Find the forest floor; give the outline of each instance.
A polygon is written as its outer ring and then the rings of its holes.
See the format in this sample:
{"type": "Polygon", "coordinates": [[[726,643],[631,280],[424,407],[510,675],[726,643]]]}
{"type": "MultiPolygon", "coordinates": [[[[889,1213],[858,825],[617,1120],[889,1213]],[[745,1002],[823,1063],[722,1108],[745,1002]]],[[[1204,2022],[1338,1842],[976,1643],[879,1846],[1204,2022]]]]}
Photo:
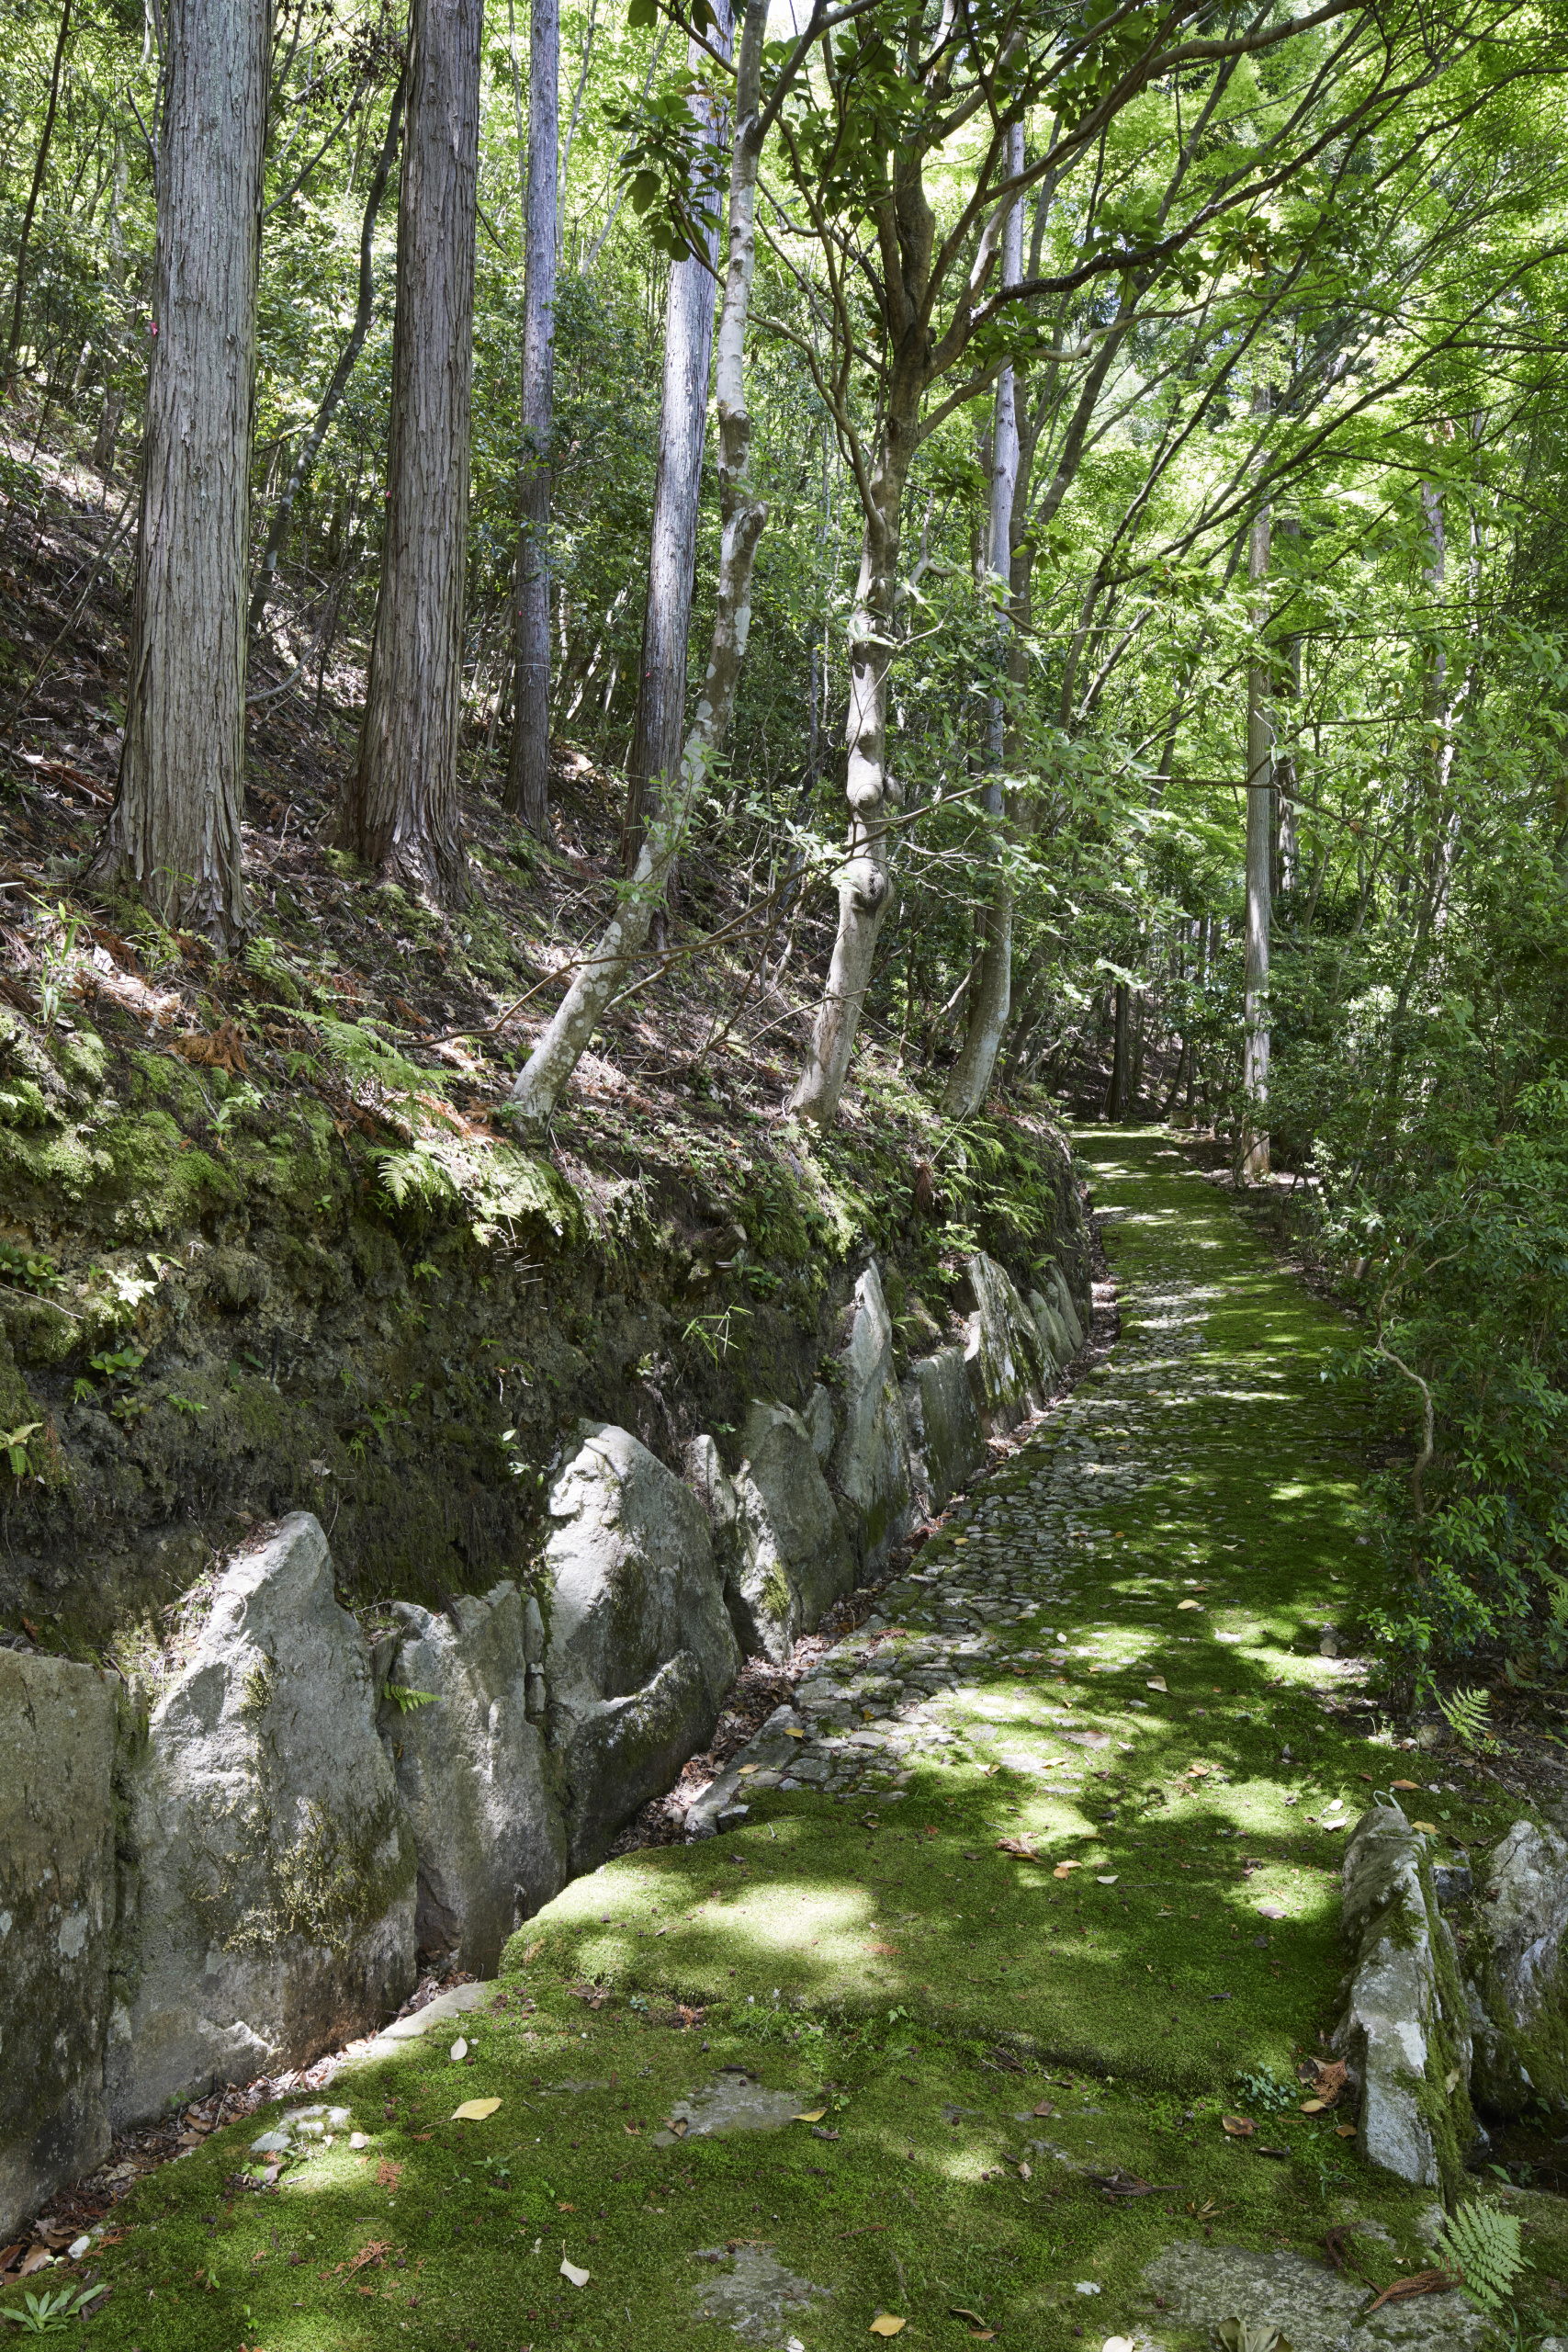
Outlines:
{"type": "MultiPolygon", "coordinates": [[[[1324,1656],[1325,1628],[1353,1629],[1377,1596],[1358,1513],[1358,1396],[1325,1378],[1342,1328],[1160,1130],[1080,1131],[1116,1285],[1100,1299],[1092,1369],[923,1550],[869,1623],[816,1659],[787,1724],[799,1759],[755,1792],[743,1826],[714,1840],[631,1852],[572,1884],[513,1939],[501,1980],[448,2027],[341,2068],[270,2186],[251,2143],[289,2112],[285,2101],[214,2134],[131,2191],[85,2267],[113,2288],[87,2336],[105,2352],[334,2352],[416,2345],[486,2352],[750,2343],[829,2352],[897,2331],[916,2346],[1195,2345],[1225,2318],[1283,2325],[1295,2352],[1326,2352],[1377,2291],[1426,2265],[1431,2198],[1363,2166],[1336,2104],[1307,2114],[1337,2009],[1339,1864],[1348,1823],[1393,1785],[1443,1853],[1480,1855],[1528,1802],[1458,1751],[1418,1747],[1382,1714],[1354,1655],[1324,1656]],[[1331,2265],[1325,2237],[1348,2226],[1352,2277],[1331,2265]]],[[[1551,2328],[1568,2278],[1568,2205],[1492,2181],[1525,2220],[1531,2261],[1521,2341],[1551,2328]]],[[[1383,2304],[1365,2334],[1379,2344],[1473,2345],[1480,2319],[1452,2292],[1383,2304]]]]}

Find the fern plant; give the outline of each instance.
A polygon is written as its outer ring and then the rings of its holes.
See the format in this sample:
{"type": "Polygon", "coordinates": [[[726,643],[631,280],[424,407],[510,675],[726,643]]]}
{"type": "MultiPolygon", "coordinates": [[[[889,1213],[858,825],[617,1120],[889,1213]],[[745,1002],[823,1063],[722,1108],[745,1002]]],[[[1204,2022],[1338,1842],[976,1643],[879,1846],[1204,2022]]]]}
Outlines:
{"type": "Polygon", "coordinates": [[[1529,2266],[1520,2248],[1520,2219],[1494,2206],[1472,2202],[1459,2207],[1447,2222],[1445,2233],[1438,2240],[1438,2249],[1460,2272],[1466,2291],[1482,2309],[1495,2315],[1502,2311],[1522,2270],[1529,2266]]]}
{"type": "Polygon", "coordinates": [[[1438,1697],[1438,1707],[1460,1743],[1472,1752],[1484,1754],[1493,1752],[1495,1746],[1489,1730],[1490,1692],[1484,1687],[1438,1697]]]}
{"type": "Polygon", "coordinates": [[[392,1702],[400,1714],[406,1714],[420,1707],[438,1702],[439,1695],[389,1682],[385,1688],[384,1696],[392,1702]]]}

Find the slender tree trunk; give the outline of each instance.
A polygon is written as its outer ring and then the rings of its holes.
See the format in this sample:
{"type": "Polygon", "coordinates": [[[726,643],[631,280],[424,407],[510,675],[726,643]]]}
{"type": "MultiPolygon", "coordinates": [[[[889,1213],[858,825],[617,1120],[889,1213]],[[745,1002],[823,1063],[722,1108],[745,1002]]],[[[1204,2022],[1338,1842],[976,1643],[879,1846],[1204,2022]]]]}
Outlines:
{"type": "Polygon", "coordinates": [[[395,158],[400,130],[405,85],[400,74],[392,95],[387,128],[368,192],[362,224],[357,307],[355,321],[312,424],[299,451],[294,469],[274,511],[248,615],[248,627],[253,635],[262,625],[299,490],[310,477],[314,463],[366,340],[372,315],[374,290],[372,258],[374,227],[395,158]]]}
{"type": "MultiPolygon", "coordinates": [[[[1010,1008],[1013,894],[1005,864],[999,854],[986,914],[978,973],[969,993],[966,1034],[943,1091],[942,1112],[950,1120],[972,1116],[985,1100],[1010,1008]]],[[[994,401],[987,571],[1011,600],[1014,521],[1020,484],[1020,441],[1013,367],[1009,362],[999,373],[994,401]]],[[[1003,768],[1009,747],[1008,698],[999,692],[990,697],[987,750],[992,776],[983,799],[987,816],[998,826],[1004,814],[1003,768]]],[[[1004,234],[1002,286],[1017,285],[1022,277],[1023,206],[1021,197],[1010,209],[1004,234]]],[[[1009,133],[1008,173],[1022,173],[1025,135],[1021,122],[1009,133]]],[[[1002,628],[1002,656],[1006,662],[1018,618],[1002,628]]]]}
{"type": "Polygon", "coordinates": [[[1121,1122],[1127,1114],[1129,1040],[1130,989],[1126,983],[1119,981],[1114,986],[1114,1009],[1112,1065],[1106,1102],[1106,1117],[1112,1122],[1121,1122]]]}
{"type": "MultiPolygon", "coordinates": [[[[716,288],[714,267],[718,237],[716,220],[705,241],[706,261],[691,254],[671,266],[668,291],[660,421],[638,691],[627,770],[627,794],[622,848],[625,869],[634,871],[648,822],[657,810],[663,784],[678,775],[682,742],[687,656],[716,288]]],[[[730,26],[728,0],[717,0],[717,24],[711,29],[712,45],[728,54],[730,26]]],[[[722,127],[710,114],[704,130],[709,144],[717,140],[722,127]]],[[[695,71],[704,52],[693,42],[688,62],[695,71]]]]}
{"type": "Polygon", "coordinates": [[[722,528],[717,601],[706,672],[677,782],[649,822],[634,875],[623,893],[617,913],[578,973],[516,1081],[511,1099],[522,1122],[536,1128],[547,1121],[605,1005],[622,983],[644,944],[683,838],[693,799],[728,733],[748,635],[755,549],[766,519],[766,506],[750,494],[750,414],[746,403],[744,368],[746,330],[755,266],[754,209],[762,140],[759,81],[770,0],[747,0],[737,73],[736,132],[729,183],[728,252],[723,305],[717,331],[716,396],[722,528]]]}
{"type": "MultiPolygon", "coordinates": [[[[106,479],[112,470],[123,415],[124,397],[113,376],[120,358],[120,332],[117,329],[110,332],[113,355],[106,370],[98,425],[93,451],[93,465],[106,479]]],[[[115,136],[114,161],[108,201],[109,266],[111,281],[117,297],[122,297],[125,283],[123,215],[128,182],[128,168],[122,134],[117,127],[115,136]]]]}
{"type": "Polygon", "coordinates": [[[407,85],[405,152],[400,181],[386,528],[358,761],[345,797],[345,833],[360,855],[380,874],[449,904],[462,901],[468,887],[458,823],[456,767],[461,695],[461,662],[469,465],[482,0],[413,0],[407,85]]]}
{"type": "Polygon", "coordinates": [[[550,664],[548,541],[551,489],[550,447],[553,427],[553,352],[558,252],[559,0],[531,0],[522,420],[523,438],[519,546],[515,571],[514,707],[505,804],[540,840],[546,836],[548,815],[549,669],[550,664]]]}
{"type": "Polygon", "coordinates": [[[7,388],[14,377],[22,328],[27,258],[32,227],[46,173],[54,124],[72,13],[73,0],[64,0],[54,55],[45,119],[29,193],[19,233],[15,289],[6,356],[6,377],[7,388]]]}
{"type": "MultiPolygon", "coordinates": [[[[1244,1182],[1260,1182],[1269,1175],[1269,1161],[1267,1109],[1270,1037],[1267,1002],[1269,968],[1270,889],[1273,836],[1271,675],[1260,639],[1268,615],[1268,601],[1260,594],[1254,598],[1250,617],[1260,640],[1247,669],[1247,742],[1246,922],[1244,975],[1244,1101],[1239,1172],[1244,1182]]],[[[1270,516],[1265,507],[1250,526],[1247,558],[1249,581],[1259,590],[1268,576],[1270,547],[1270,516]]]]}
{"type": "Polygon", "coordinates": [[[840,871],[838,927],[824,994],[815,1023],[806,1065],[786,1106],[829,1127],[836,1115],[873,967],[876,941],[889,897],[890,821],[902,800],[902,790],[887,766],[886,688],[893,637],[902,498],[924,386],[923,360],[907,348],[897,356],[889,390],[888,410],[869,490],[860,570],[849,628],[850,678],[846,794],[852,814],[845,856],[840,871]]]}
{"type": "Polygon", "coordinates": [[[157,177],[158,228],[153,322],[126,718],[117,798],[91,871],[97,887],[133,886],[164,920],[227,942],[245,918],[241,836],[244,749],[245,605],[261,193],[271,39],[267,0],[173,0],[165,17],[164,91],[157,177]]]}

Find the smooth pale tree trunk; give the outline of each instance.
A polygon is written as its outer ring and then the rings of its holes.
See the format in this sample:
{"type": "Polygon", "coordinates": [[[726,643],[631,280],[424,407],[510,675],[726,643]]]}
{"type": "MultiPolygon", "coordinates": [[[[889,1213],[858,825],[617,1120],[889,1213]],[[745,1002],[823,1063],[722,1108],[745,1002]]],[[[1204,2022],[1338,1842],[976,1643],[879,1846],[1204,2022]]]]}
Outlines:
{"type": "Polygon", "coordinates": [[[311,426],[301,446],[288,481],[277,503],[269,528],[248,615],[248,628],[253,634],[261,627],[299,491],[310,477],[316,458],[364,345],[371,322],[374,291],[372,252],[375,224],[395,158],[400,132],[404,89],[400,75],[392,96],[387,128],[368,191],[362,223],[357,304],[353,325],[311,426]]]}
{"type": "Polygon", "coordinates": [[[706,672],[676,782],[649,822],[634,875],[624,887],[618,911],[578,972],[516,1081],[511,1099],[520,1121],[535,1130],[547,1120],[601,1014],[643,947],[682,843],[693,800],[728,734],[749,629],[753,559],[768,510],[750,491],[750,423],[744,378],[745,339],[755,266],[755,201],[762,140],[760,80],[769,0],[747,0],[738,65],[735,139],[729,184],[726,277],[717,336],[716,396],[722,529],[717,600],[706,672]]]}
{"type": "Polygon", "coordinates": [[[550,662],[548,538],[551,492],[554,317],[558,259],[559,0],[531,0],[527,172],[525,208],[525,304],[522,395],[523,441],[519,543],[515,571],[513,723],[504,804],[539,839],[546,837],[548,817],[549,670],[550,662]]]}
{"type": "MultiPolygon", "coordinates": [[[[1260,643],[1247,669],[1247,753],[1244,1009],[1243,1119],[1239,1173],[1248,1182],[1264,1181],[1269,1172],[1269,1152],[1267,1115],[1270,1037],[1267,1001],[1269,969],[1270,894],[1273,835],[1271,674],[1260,643]]],[[[1267,507],[1253,520],[1248,537],[1248,578],[1257,588],[1266,581],[1269,566],[1270,524],[1267,507]]],[[[1260,637],[1268,616],[1268,600],[1258,595],[1251,607],[1252,625],[1260,637]]]]}
{"type": "Polygon", "coordinates": [[[7,386],[14,376],[22,331],[27,258],[31,232],[47,169],[71,21],[73,0],[64,0],[54,54],[46,113],[29,192],[19,232],[15,288],[6,357],[6,375],[7,386]]]}
{"type": "Polygon", "coordinates": [[[227,942],[245,918],[241,836],[244,743],[245,620],[260,211],[271,41],[267,0],[173,0],[165,17],[164,105],[160,134],[152,355],[143,447],[139,550],[125,726],[116,803],[91,872],[98,887],[133,887],[164,920],[227,942]]]}
{"type": "MultiPolygon", "coordinates": [[[[678,771],[682,745],[688,644],[716,289],[714,267],[718,238],[716,220],[705,241],[706,260],[691,254],[671,266],[668,289],[660,419],[638,690],[627,775],[627,797],[623,835],[623,864],[634,871],[648,821],[657,813],[663,786],[678,771]]],[[[718,22],[711,30],[712,45],[728,55],[730,26],[727,0],[718,0],[718,22]]],[[[710,110],[704,131],[710,144],[722,134],[710,110]]],[[[695,71],[704,52],[693,42],[687,62],[695,71]]]]}
{"type": "Polygon", "coordinates": [[[891,825],[903,794],[886,762],[886,690],[893,636],[903,490],[914,447],[924,379],[923,355],[906,345],[897,358],[889,387],[888,407],[868,492],[860,569],[849,628],[850,677],[846,791],[851,815],[845,855],[840,868],[838,927],[824,993],[814,1025],[806,1066],[788,1099],[787,1108],[829,1127],[835,1119],[874,960],[876,940],[890,897],[891,825]]]}
{"type": "Polygon", "coordinates": [[[481,18],[481,0],[413,0],[407,80],[405,148],[400,184],[386,526],[359,755],[345,799],[345,832],[355,850],[379,875],[448,904],[467,896],[467,867],[459,834],[456,780],[469,469],[481,18]]]}
{"type": "MultiPolygon", "coordinates": [[[[125,279],[123,216],[128,183],[128,169],[122,135],[116,130],[114,160],[108,201],[109,260],[110,277],[117,298],[123,296],[125,279]]],[[[112,471],[125,402],[113,373],[119,364],[118,349],[106,374],[98,425],[93,450],[93,465],[106,477],[112,471]]],[[[113,338],[118,346],[118,333],[113,338]]]]}
{"type": "MultiPolygon", "coordinates": [[[[969,993],[966,1033],[943,1090],[942,1112],[951,1120],[972,1116],[985,1100],[1010,1008],[1013,910],[1013,891],[1003,862],[999,857],[987,909],[977,975],[969,993]]],[[[1013,585],[1013,526],[1020,480],[1020,443],[1014,371],[1010,361],[999,372],[994,401],[991,439],[992,457],[986,561],[989,578],[1010,601],[1013,585]]],[[[1006,696],[998,693],[989,699],[987,752],[991,772],[983,802],[987,816],[998,827],[1004,814],[1003,768],[1009,748],[1006,696]]],[[[1022,277],[1023,204],[1021,197],[1010,209],[1004,234],[1002,286],[1019,285],[1022,277]]],[[[1010,133],[1007,165],[1010,175],[1023,171],[1024,129],[1018,123],[1010,133]]],[[[1015,635],[1017,613],[1003,627],[1004,640],[1015,635]]]]}
{"type": "Polygon", "coordinates": [[[1127,1113],[1130,1010],[1130,989],[1125,982],[1116,982],[1114,989],[1113,1045],[1111,1072],[1107,1094],[1106,1115],[1109,1120],[1120,1122],[1127,1113]]]}

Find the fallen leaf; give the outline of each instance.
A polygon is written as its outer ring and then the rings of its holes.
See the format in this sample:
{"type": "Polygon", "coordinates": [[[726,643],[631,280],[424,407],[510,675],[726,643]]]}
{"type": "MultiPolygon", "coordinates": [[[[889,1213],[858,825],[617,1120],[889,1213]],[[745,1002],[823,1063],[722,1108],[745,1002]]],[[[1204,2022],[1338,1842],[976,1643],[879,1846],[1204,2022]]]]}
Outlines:
{"type": "Polygon", "coordinates": [[[1065,1879],[1074,1871],[1082,1866],[1077,1860],[1066,1860],[1055,1866],[1053,1875],[1057,1879],[1065,1879]]]}
{"type": "Polygon", "coordinates": [[[378,2186],[395,2193],[400,2185],[403,2165],[401,2162],[383,2158],[379,2164],[378,2173],[378,2186]]]}
{"type": "Polygon", "coordinates": [[[1010,1838],[1005,1838],[996,1840],[998,1849],[1015,1857],[1033,1860],[1039,1859],[1036,1850],[1027,1840],[1010,1838]]]}
{"type": "Polygon", "coordinates": [[[245,1075],[246,1066],[243,1038],[232,1021],[224,1021],[215,1034],[189,1035],[173,1041],[169,1049],[175,1055],[198,1066],[220,1068],[231,1074],[245,1075]]]}
{"type": "Polygon", "coordinates": [[[484,2120],[498,2110],[502,2101],[499,2097],[474,2099],[464,2102],[455,2110],[451,2120],[484,2120]]]}
{"type": "Polygon", "coordinates": [[[738,1770],[739,1776],[749,1776],[755,1773],[760,1768],[754,1764],[749,1763],[739,1766],[738,1770]]]}
{"type": "Polygon", "coordinates": [[[1301,2104],[1300,2111],[1304,2114],[1314,2115],[1326,2111],[1327,2102],[1320,2098],[1312,2098],[1301,2104]]]}
{"type": "Polygon", "coordinates": [[[678,2139],[685,2137],[690,2129],[689,2120],[684,2118],[673,2118],[668,2127],[678,2139]]]}
{"type": "Polygon", "coordinates": [[[1224,2130],[1228,2135],[1242,2138],[1252,2137],[1257,2128],[1253,2121],[1242,2116],[1232,2114],[1223,2114],[1221,2120],[1224,2130]]]}
{"type": "Polygon", "coordinates": [[[1178,1603],[1179,1611],[1201,1610],[1202,1605],[1200,1601],[1190,1599],[1186,1599],[1178,1603]]]}
{"type": "Polygon", "coordinates": [[[1392,1792],[1416,1792],[1420,1785],[1410,1780],[1401,1779],[1391,1781],[1390,1786],[1392,1792]]]}
{"type": "Polygon", "coordinates": [[[968,2320],[974,2323],[976,2327],[984,2327],[987,2324],[982,2314],[969,2307],[958,2306],[950,2306],[949,2311],[950,2315],[968,2320]]]}
{"type": "Polygon", "coordinates": [[[821,2121],[828,2110],[824,2108],[797,2114],[793,2120],[797,2121],[812,2124],[821,2121]]]}
{"type": "Polygon", "coordinates": [[[797,1740],[803,1740],[807,1736],[804,1730],[786,1726],[785,1736],[797,1740]]]}
{"type": "Polygon", "coordinates": [[[1435,1836],[1440,1835],[1436,1825],[1427,1821],[1419,1820],[1413,1820],[1412,1826],[1420,1832],[1435,1836]]]}
{"type": "Polygon", "coordinates": [[[1342,2061],[1324,2062],[1314,2060],[1316,2095],[1331,2107],[1336,2102],[1347,2081],[1347,2064],[1342,2061]]]}
{"type": "Polygon", "coordinates": [[[1343,2123],[1336,2127],[1336,2135],[1344,2138],[1352,2138],[1357,2136],[1357,2128],[1354,2124],[1343,2123]]]}
{"type": "Polygon", "coordinates": [[[1282,1920],[1285,1916],[1284,1907],[1279,1904],[1261,1903],[1257,1906],[1260,1917],[1273,1920],[1282,1920]]]}
{"type": "Polygon", "coordinates": [[[1112,1885],[1118,1883],[1118,1874],[1113,1873],[1109,1875],[1101,1874],[1097,1875],[1097,1883],[1102,1885],[1112,1885]]]}
{"type": "Polygon", "coordinates": [[[574,2203],[565,2202],[558,2202],[558,2211],[564,2212],[573,2212],[577,2210],[574,2203]]]}
{"type": "Polygon", "coordinates": [[[449,2056],[454,2063],[459,2063],[467,2056],[468,2046],[465,2039],[459,2036],[450,2047],[449,2056]]]}
{"type": "Polygon", "coordinates": [[[1201,2219],[1211,2217],[1217,2211],[1217,2207],[1212,2199],[1205,2201],[1201,2207],[1193,2203],[1189,2203],[1187,2211],[1190,2215],[1201,2219]]]}
{"type": "Polygon", "coordinates": [[[878,2314],[870,2324],[870,2332],[885,2337],[889,2337],[902,2331],[907,2323],[904,2318],[884,2312],[878,2314]]]}
{"type": "Polygon", "coordinates": [[[1134,2352],[1134,2340],[1126,2337],[1113,2336],[1105,2339],[1101,2352],[1134,2352]]]}
{"type": "Polygon", "coordinates": [[[581,2289],[590,2282],[591,2272],[573,2264],[563,2256],[558,2273],[575,2287],[581,2289]]]}
{"type": "Polygon", "coordinates": [[[1154,1690],[1168,1695],[1167,1680],[1162,1677],[1155,1677],[1146,1679],[1145,1687],[1154,1690]]]}
{"type": "Polygon", "coordinates": [[[640,2136],[642,2126],[638,2125],[623,2124],[623,2130],[628,2136],[640,2136]]]}
{"type": "Polygon", "coordinates": [[[1049,1770],[1056,1769],[1065,1763],[1066,1759],[1057,1757],[1047,1760],[1039,1767],[1043,1770],[1049,1770]]]}
{"type": "Polygon", "coordinates": [[[1043,2100],[1032,2109],[1032,2113],[1034,2117],[1046,2118],[1055,2116],[1057,2111],[1055,2106],[1048,2100],[1043,2100]]]}
{"type": "Polygon", "coordinates": [[[1374,1776],[1369,1773],[1359,1772],[1357,1777],[1369,1784],[1373,1784],[1374,1776]]]}

